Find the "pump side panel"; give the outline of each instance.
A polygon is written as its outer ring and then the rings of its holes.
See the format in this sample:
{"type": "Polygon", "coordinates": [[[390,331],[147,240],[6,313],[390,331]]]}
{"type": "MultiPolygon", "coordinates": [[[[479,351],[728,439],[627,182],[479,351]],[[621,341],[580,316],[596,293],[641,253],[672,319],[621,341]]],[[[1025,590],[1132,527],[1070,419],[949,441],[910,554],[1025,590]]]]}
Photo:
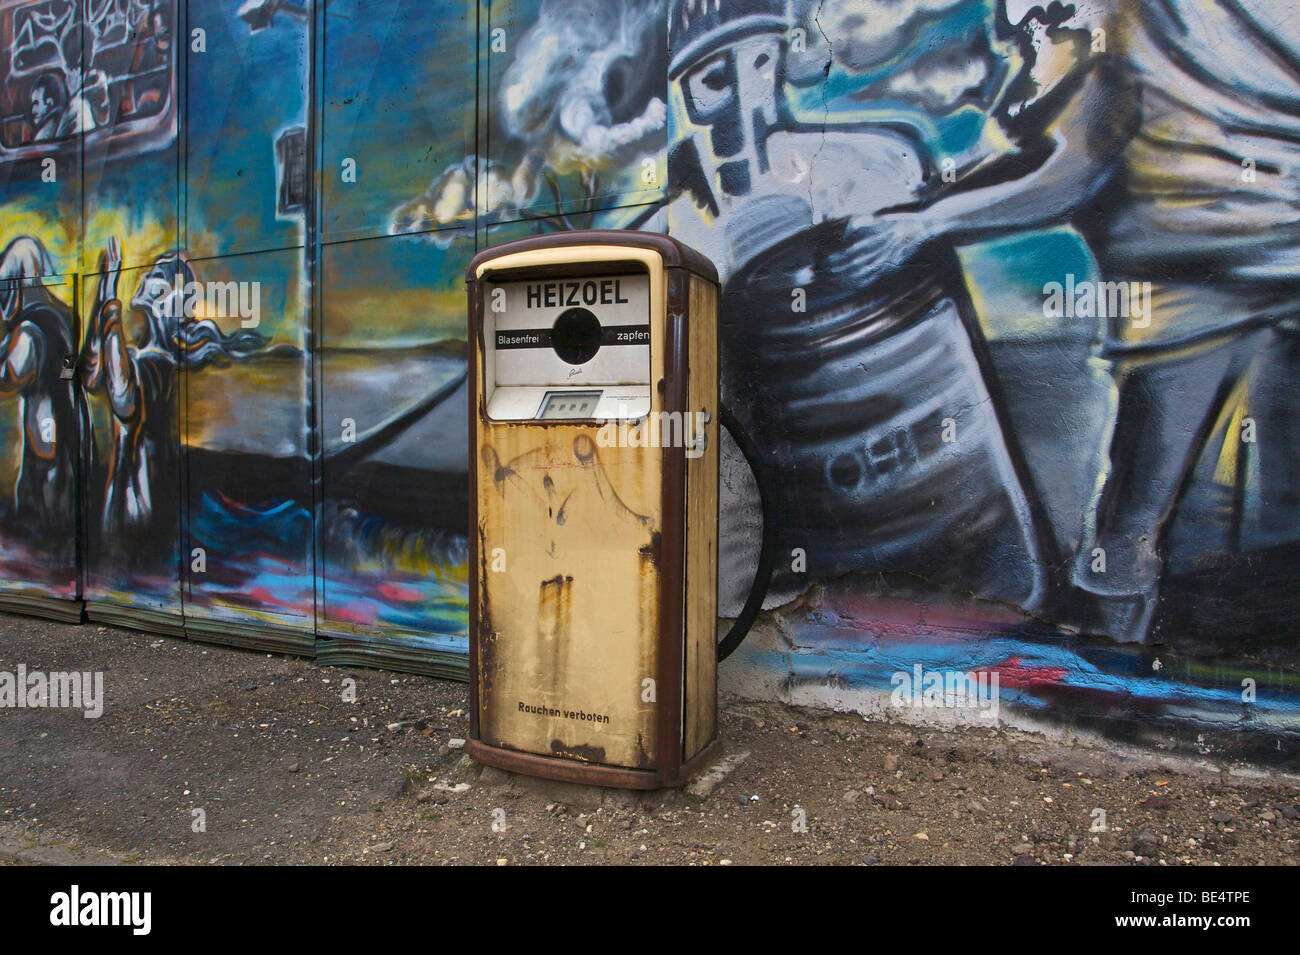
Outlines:
{"type": "MultiPolygon", "coordinates": [[[[478,621],[480,740],[487,745],[620,767],[651,769],[658,758],[653,690],[642,682],[656,677],[659,622],[662,456],[659,448],[602,446],[597,426],[491,422],[485,417],[482,393],[475,392],[479,439],[475,454],[480,607],[478,621]]],[[[663,317],[651,315],[652,342],[663,342],[663,317]]],[[[652,381],[663,376],[663,360],[652,346],[652,381]]]]}
{"type": "Polygon", "coordinates": [[[685,697],[683,759],[691,759],[716,736],[717,579],[718,545],[718,386],[717,286],[697,276],[691,276],[687,333],[689,366],[688,407],[694,429],[699,427],[698,413],[705,410],[710,418],[704,426],[706,441],[702,455],[686,458],[686,623],[684,667],[685,697]]]}

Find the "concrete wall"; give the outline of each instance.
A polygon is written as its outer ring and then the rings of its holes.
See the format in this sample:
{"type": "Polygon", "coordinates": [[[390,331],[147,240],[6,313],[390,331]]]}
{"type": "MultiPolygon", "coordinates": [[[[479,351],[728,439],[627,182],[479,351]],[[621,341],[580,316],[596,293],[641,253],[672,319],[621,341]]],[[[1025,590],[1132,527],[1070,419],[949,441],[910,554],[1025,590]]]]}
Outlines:
{"type": "Polygon", "coordinates": [[[733,690],[918,719],[1010,719],[1294,763],[1298,722],[1294,590],[1300,494],[1295,475],[1300,243],[1300,20],[1290,2],[1033,4],[1009,0],[573,0],[480,3],[331,0],[308,12],[289,3],[185,2],[4,0],[0,4],[0,188],[6,331],[0,415],[3,584],[9,605],[86,601],[92,613],[225,639],[450,673],[462,665],[466,616],[463,266],[476,249],[525,234],[584,227],[666,230],[714,259],[723,278],[724,397],[744,435],[724,442],[722,607],[733,615],[744,602],[766,529],[777,559],[763,624],[722,669],[733,690]],[[61,377],[63,354],[80,356],[71,378],[61,377]],[[979,692],[962,702],[957,676],[979,692]]]}

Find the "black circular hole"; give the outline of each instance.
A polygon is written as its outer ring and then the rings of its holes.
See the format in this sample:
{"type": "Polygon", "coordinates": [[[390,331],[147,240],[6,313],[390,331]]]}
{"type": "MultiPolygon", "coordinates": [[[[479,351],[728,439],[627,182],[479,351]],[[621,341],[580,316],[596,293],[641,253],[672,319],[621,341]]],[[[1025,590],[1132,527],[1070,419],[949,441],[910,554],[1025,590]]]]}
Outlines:
{"type": "Polygon", "coordinates": [[[582,307],[575,307],[567,310],[558,317],[552,329],[552,345],[557,355],[568,364],[575,365],[583,364],[595,356],[601,345],[602,333],[599,321],[594,313],[582,307]]]}

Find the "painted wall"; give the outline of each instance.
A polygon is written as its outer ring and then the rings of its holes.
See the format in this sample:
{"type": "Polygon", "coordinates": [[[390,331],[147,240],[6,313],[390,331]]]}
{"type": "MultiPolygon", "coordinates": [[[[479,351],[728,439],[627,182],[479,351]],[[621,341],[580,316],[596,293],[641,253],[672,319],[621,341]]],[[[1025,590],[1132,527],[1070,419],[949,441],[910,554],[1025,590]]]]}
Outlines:
{"type": "Polygon", "coordinates": [[[724,398],[756,453],[724,441],[722,605],[734,615],[749,589],[766,525],[778,559],[762,625],[722,669],[736,690],[923,718],[988,718],[919,687],[962,673],[999,685],[1000,715],[1294,763],[1300,714],[1292,575],[1300,530],[1298,391],[1300,232],[1300,17],[1289,2],[932,0],[503,0],[483,3],[329,0],[309,11],[288,0],[0,0],[0,273],[6,336],[0,348],[0,579],[13,600],[53,596],[192,633],[449,672],[464,664],[466,611],[463,267],[478,248],[521,235],[583,227],[665,230],[713,258],[723,279],[724,398]]]}

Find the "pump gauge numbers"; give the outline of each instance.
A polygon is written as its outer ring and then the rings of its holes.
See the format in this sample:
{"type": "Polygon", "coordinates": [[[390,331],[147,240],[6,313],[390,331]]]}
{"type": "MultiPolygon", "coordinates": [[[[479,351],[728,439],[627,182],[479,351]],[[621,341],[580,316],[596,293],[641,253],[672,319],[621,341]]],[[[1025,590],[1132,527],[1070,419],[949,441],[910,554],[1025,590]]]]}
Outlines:
{"type": "Polygon", "coordinates": [[[585,419],[593,416],[601,395],[600,391],[583,392],[561,391],[552,391],[545,394],[537,419],[585,419]]]}

